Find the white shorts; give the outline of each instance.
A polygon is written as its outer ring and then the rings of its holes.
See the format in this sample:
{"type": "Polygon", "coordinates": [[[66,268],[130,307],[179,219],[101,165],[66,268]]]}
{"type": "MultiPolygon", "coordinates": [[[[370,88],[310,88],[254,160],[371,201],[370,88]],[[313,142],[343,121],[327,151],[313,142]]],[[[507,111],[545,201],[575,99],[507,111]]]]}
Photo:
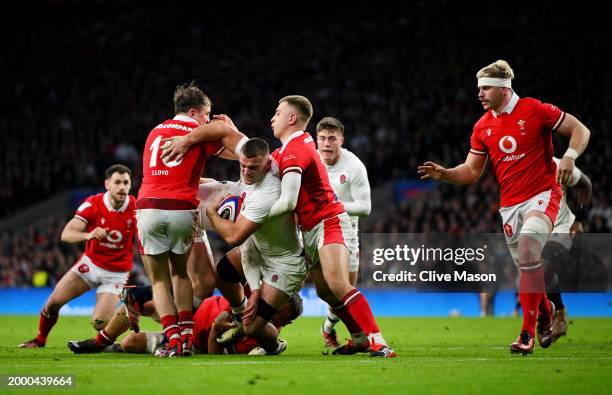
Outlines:
{"type": "Polygon", "coordinates": [[[197,217],[197,210],[173,210],[151,209],[140,209],[136,211],[138,227],[138,235],[143,251],[145,255],[157,255],[170,251],[176,254],[185,254],[190,248],[193,242],[197,217]]]}
{"type": "Polygon", "coordinates": [[[290,296],[298,292],[302,287],[309,272],[303,250],[288,253],[284,255],[274,256],[263,254],[259,251],[252,238],[250,236],[240,247],[242,260],[248,259],[251,265],[259,266],[262,276],[263,282],[286,293],[290,296]]]}
{"type": "Polygon", "coordinates": [[[354,234],[350,218],[345,212],[334,217],[322,221],[311,230],[302,232],[303,235],[304,247],[313,265],[320,263],[319,254],[319,249],[328,244],[342,244],[348,247],[352,256],[353,250],[356,246],[352,245],[348,241],[352,239],[354,234]]]}
{"type": "Polygon", "coordinates": [[[538,211],[544,213],[550,218],[554,225],[559,208],[561,197],[561,191],[558,185],[550,190],[544,191],[525,201],[516,205],[508,207],[503,207],[499,210],[502,218],[504,234],[514,262],[518,265],[518,242],[525,215],[531,211],[538,211]]]}
{"type": "Polygon", "coordinates": [[[114,272],[101,268],[93,263],[89,257],[83,254],[78,261],[74,264],[70,270],[81,278],[90,288],[90,289],[97,288],[96,293],[109,293],[119,295],[124,287],[127,283],[129,276],[129,272],[114,272]]]}

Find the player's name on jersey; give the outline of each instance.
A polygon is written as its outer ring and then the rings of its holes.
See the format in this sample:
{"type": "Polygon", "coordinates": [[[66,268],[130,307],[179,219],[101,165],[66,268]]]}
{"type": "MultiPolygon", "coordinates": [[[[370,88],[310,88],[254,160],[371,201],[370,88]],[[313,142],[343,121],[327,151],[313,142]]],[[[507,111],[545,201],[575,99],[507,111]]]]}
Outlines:
{"type": "Polygon", "coordinates": [[[377,282],[404,282],[411,283],[422,282],[429,283],[452,282],[497,282],[497,275],[494,273],[470,273],[466,271],[456,270],[451,273],[439,273],[434,270],[424,270],[419,272],[407,271],[402,271],[395,273],[386,273],[382,271],[377,271],[373,272],[373,280],[377,282]]]}
{"type": "Polygon", "coordinates": [[[162,170],[156,169],[151,171],[153,172],[151,173],[153,176],[162,175],[166,176],[169,175],[169,171],[167,170],[162,170]]]}

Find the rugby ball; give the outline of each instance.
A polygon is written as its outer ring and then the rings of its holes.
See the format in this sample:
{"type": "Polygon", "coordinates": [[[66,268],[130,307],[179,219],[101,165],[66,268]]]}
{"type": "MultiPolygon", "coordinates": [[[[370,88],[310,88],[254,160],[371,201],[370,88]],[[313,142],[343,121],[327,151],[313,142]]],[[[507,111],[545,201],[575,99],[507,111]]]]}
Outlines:
{"type": "Polygon", "coordinates": [[[220,216],[225,219],[234,222],[238,216],[242,207],[243,199],[242,197],[235,195],[227,195],[221,202],[217,208],[217,211],[220,216]]]}

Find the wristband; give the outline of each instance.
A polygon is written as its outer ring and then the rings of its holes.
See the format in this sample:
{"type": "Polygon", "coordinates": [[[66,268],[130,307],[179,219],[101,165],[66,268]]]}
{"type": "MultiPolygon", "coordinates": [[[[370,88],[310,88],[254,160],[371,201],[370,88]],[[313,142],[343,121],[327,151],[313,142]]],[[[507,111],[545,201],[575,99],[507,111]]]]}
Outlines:
{"type": "Polygon", "coordinates": [[[562,156],[567,157],[568,157],[575,160],[579,155],[577,151],[571,148],[568,148],[564,155],[562,156]]]}
{"type": "Polygon", "coordinates": [[[249,139],[249,138],[245,136],[236,144],[235,151],[235,155],[239,156],[244,145],[249,139]]]}

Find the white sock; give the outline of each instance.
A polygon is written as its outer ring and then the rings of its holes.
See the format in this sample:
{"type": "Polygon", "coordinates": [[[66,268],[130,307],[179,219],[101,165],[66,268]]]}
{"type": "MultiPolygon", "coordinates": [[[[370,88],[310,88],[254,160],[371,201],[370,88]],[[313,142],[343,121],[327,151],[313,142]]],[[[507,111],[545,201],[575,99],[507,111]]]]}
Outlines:
{"type": "Polygon", "coordinates": [[[232,306],[231,307],[232,313],[235,314],[239,314],[243,313],[247,306],[247,300],[246,295],[243,299],[243,300],[240,305],[236,307],[232,306]]]}
{"type": "Polygon", "coordinates": [[[323,325],[323,331],[328,334],[332,332],[334,329],[335,325],[339,322],[340,318],[330,309],[326,318],[323,325]]]}
{"type": "Polygon", "coordinates": [[[387,344],[382,335],[380,332],[375,332],[377,333],[372,333],[369,335],[368,336],[368,340],[369,338],[370,342],[375,342],[373,343],[384,345],[386,346],[387,344]]]}

